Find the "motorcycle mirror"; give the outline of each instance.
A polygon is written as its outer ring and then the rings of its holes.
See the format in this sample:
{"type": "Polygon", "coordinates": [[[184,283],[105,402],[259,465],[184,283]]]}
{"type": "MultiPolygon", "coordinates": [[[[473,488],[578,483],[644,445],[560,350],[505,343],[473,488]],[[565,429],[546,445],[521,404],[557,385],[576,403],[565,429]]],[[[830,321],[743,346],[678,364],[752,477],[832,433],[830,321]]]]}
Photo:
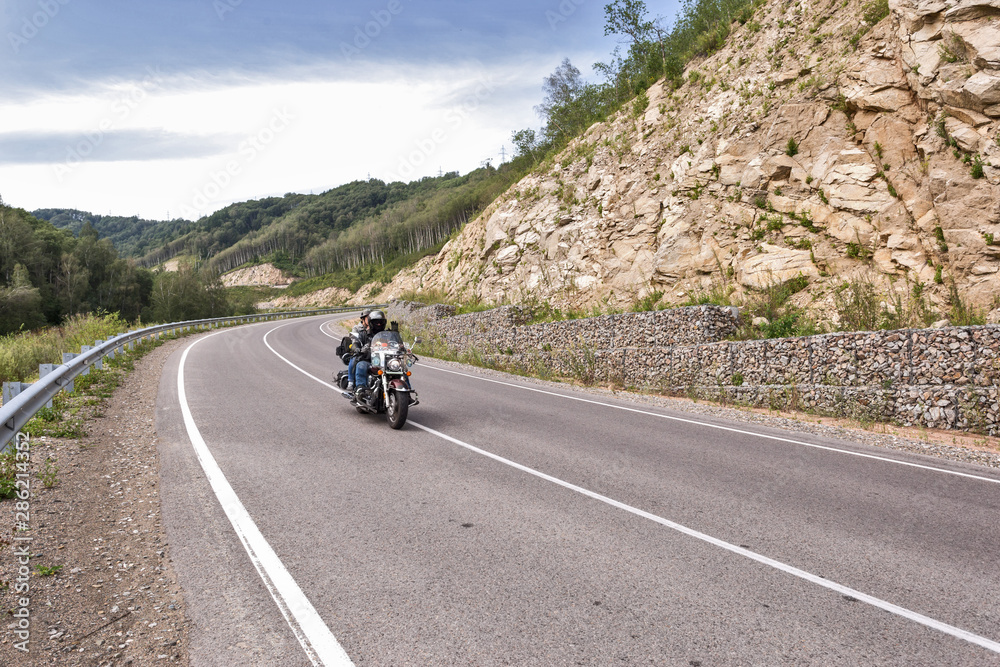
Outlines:
{"type": "Polygon", "coordinates": [[[419,344],[422,342],[422,338],[418,336],[414,340],[413,345],[419,344]]]}

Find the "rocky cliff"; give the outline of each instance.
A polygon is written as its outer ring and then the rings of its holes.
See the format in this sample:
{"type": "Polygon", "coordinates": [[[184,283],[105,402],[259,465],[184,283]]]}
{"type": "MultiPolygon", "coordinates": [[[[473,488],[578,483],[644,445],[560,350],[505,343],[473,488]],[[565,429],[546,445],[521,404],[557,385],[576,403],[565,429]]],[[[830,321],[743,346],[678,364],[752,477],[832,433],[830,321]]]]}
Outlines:
{"type": "Polygon", "coordinates": [[[995,310],[1000,289],[1000,8],[997,0],[889,0],[887,17],[877,3],[839,2],[771,2],[759,8],[751,21],[733,30],[724,49],[688,67],[683,86],[674,90],[660,82],[608,122],[597,124],[507,192],[435,256],[400,274],[380,295],[380,301],[410,290],[443,290],[454,298],[499,303],[538,298],[566,307],[620,306],[661,291],[663,304],[681,303],[712,290],[730,291],[736,302],[762,287],[804,276],[810,286],[796,295],[797,304],[834,321],[833,292],[846,281],[863,277],[876,283],[884,296],[921,294],[943,312],[953,283],[967,303],[995,310]]]}

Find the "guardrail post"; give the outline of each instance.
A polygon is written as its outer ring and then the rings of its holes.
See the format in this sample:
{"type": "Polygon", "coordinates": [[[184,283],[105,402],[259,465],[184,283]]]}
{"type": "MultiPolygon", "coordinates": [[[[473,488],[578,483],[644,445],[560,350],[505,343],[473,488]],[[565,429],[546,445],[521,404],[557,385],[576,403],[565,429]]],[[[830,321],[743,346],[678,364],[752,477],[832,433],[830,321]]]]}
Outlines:
{"type": "MultiPolygon", "coordinates": [[[[74,358],[79,355],[72,353],[62,353],[62,360],[63,364],[67,364],[74,358]]],[[[64,386],[64,391],[71,393],[74,391],[74,382],[72,379],[64,386]]],[[[85,370],[84,374],[87,372],[85,370]]]]}
{"type": "MultiPolygon", "coordinates": [[[[99,370],[103,370],[103,355],[95,361],[94,366],[99,370]]],[[[106,341],[103,340],[96,340],[94,345],[89,349],[93,349],[101,345],[106,341]]]]}
{"type": "MultiPolygon", "coordinates": [[[[39,364],[39,378],[40,380],[46,376],[54,371],[58,367],[54,364],[39,364]]],[[[50,399],[46,404],[46,408],[53,409],[53,401],[50,399]]]]}
{"type": "MultiPolygon", "coordinates": [[[[80,354],[83,354],[93,349],[93,346],[89,346],[83,345],[85,346],[81,346],[81,350],[80,354]]],[[[82,373],[84,375],[89,375],[90,366],[88,365],[82,373]]]]}
{"type": "Polygon", "coordinates": [[[4,382],[2,386],[2,395],[3,403],[6,404],[23,391],[27,390],[31,385],[28,383],[24,383],[17,381],[12,382],[4,382]]]}
{"type": "MultiPolygon", "coordinates": [[[[67,364],[73,359],[79,355],[75,353],[62,353],[62,360],[63,364],[67,364]]],[[[74,384],[71,380],[65,389],[68,392],[73,392],[74,388],[74,384]]],[[[89,367],[82,372],[85,376],[89,371],[89,367]]]]}

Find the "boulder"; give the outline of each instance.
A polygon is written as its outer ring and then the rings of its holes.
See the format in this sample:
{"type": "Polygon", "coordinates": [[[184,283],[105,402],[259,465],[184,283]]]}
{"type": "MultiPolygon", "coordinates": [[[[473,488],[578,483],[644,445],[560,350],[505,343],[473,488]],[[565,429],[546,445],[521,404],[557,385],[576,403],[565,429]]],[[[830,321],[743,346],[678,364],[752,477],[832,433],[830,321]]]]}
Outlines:
{"type": "Polygon", "coordinates": [[[745,286],[757,289],[764,289],[772,285],[781,284],[803,275],[811,279],[819,278],[819,272],[813,263],[809,252],[764,243],[761,247],[762,252],[743,261],[737,270],[737,276],[740,283],[745,286]]]}

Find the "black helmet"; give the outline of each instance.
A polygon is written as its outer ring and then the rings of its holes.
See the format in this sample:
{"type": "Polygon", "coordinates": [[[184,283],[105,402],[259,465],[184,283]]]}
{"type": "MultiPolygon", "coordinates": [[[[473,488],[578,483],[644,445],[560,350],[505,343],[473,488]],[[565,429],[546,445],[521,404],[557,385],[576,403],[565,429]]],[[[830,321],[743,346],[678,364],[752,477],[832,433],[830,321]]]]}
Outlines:
{"type": "Polygon", "coordinates": [[[369,316],[371,312],[371,309],[364,309],[361,313],[360,318],[363,319],[369,316]]]}
{"type": "Polygon", "coordinates": [[[371,310],[368,316],[369,324],[373,332],[380,332],[385,330],[386,324],[386,318],[384,314],[381,310],[371,310]]]}

